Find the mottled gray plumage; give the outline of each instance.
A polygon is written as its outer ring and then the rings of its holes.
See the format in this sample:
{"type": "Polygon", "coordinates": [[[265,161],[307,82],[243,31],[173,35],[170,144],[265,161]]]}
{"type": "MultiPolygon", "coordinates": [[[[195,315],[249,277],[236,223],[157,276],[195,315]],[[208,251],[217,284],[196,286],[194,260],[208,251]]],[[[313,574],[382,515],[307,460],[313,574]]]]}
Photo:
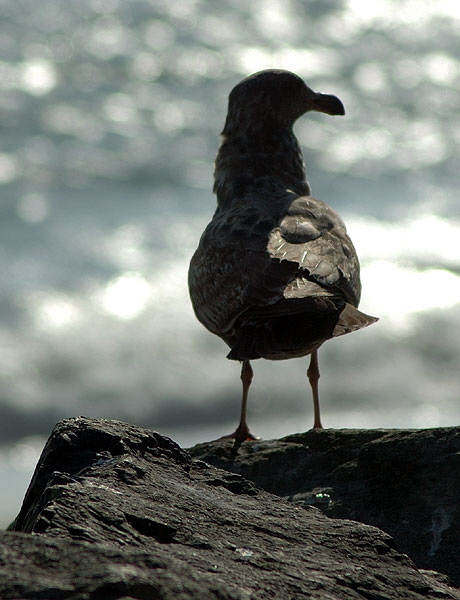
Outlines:
{"type": "MultiPolygon", "coordinates": [[[[243,361],[243,384],[248,390],[252,376],[249,361],[256,358],[283,359],[311,354],[316,362],[316,351],[325,340],[365,327],[377,320],[357,310],[361,292],[358,257],[342,220],[332,208],[311,196],[305,173],[302,152],[291,128],[297,118],[311,109],[330,114],[344,114],[343,104],[334,96],[314,92],[297,76],[287,71],[266,70],[244,79],[231,91],[227,117],[215,165],[215,190],[218,206],[212,220],[204,232],[190,265],[189,286],[192,303],[197,317],[207,329],[223,338],[231,348],[228,358],[243,361]]],[[[319,407],[314,426],[320,427],[319,407]]],[[[245,437],[237,429],[236,438],[245,437]]]]}

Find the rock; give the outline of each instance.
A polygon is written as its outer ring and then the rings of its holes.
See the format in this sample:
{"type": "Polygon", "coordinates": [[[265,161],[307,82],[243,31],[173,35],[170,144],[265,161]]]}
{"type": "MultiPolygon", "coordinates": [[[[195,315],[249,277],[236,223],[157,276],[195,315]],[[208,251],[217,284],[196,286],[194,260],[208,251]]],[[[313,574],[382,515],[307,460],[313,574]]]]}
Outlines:
{"type": "MultiPolygon", "coordinates": [[[[0,598],[5,599],[69,598],[73,600],[106,599],[264,599],[268,598],[319,599],[460,599],[460,594],[439,575],[418,570],[409,558],[395,549],[391,537],[376,528],[350,521],[329,518],[315,507],[296,505],[262,490],[239,475],[213,467],[200,460],[194,460],[172,441],[155,433],[119,422],[78,418],[63,421],[56,426],[44,449],[21,510],[10,531],[0,534],[0,598]]],[[[284,441],[287,451],[285,465],[290,464],[295,443],[284,441]]],[[[216,443],[216,449],[228,450],[231,444],[216,443]]]]}
{"type": "Polygon", "coordinates": [[[297,504],[315,505],[330,517],[355,520],[381,528],[395,539],[397,548],[411,557],[419,568],[439,571],[447,574],[455,585],[460,585],[460,554],[458,547],[460,536],[460,427],[421,430],[315,430],[277,440],[243,444],[235,457],[228,443],[218,442],[198,445],[190,451],[192,455],[218,467],[240,474],[271,493],[287,498],[297,504]]]}

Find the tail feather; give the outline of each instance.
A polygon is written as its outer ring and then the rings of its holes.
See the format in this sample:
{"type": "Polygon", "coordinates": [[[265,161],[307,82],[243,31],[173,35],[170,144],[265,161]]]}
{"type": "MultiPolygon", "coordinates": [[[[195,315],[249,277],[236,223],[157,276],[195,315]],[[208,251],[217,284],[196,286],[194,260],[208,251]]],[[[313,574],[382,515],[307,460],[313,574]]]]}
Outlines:
{"type": "Polygon", "coordinates": [[[378,321],[377,317],[370,316],[363,313],[353,306],[347,303],[340,314],[338,321],[334,328],[332,337],[337,337],[360,329],[368,326],[378,321]]]}

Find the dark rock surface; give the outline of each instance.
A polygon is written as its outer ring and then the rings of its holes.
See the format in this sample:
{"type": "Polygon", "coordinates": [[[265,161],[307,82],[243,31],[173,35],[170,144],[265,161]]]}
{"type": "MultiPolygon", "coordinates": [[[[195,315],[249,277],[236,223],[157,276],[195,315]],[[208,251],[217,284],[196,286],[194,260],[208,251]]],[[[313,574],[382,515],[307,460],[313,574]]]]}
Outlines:
{"type": "Polygon", "coordinates": [[[218,467],[240,474],[271,493],[288,498],[295,502],[317,505],[327,515],[335,518],[352,519],[381,528],[395,539],[397,548],[409,555],[419,568],[430,569],[448,574],[453,583],[460,585],[460,427],[420,430],[315,430],[277,440],[243,444],[235,457],[228,444],[220,441],[196,446],[190,451],[192,455],[218,467]]]}
{"type": "MultiPolygon", "coordinates": [[[[448,586],[442,578],[430,572],[419,571],[408,557],[396,550],[390,536],[375,528],[355,522],[328,518],[318,508],[297,506],[262,490],[239,475],[216,469],[201,461],[194,461],[172,441],[155,433],[119,422],[80,418],[65,420],[56,426],[43,452],[20,513],[10,531],[0,534],[0,599],[115,599],[287,599],[399,599],[440,598],[460,600],[460,592],[448,586]]],[[[230,443],[217,443],[216,448],[230,450],[230,443]]],[[[281,480],[283,474],[272,473],[281,480]]]]}

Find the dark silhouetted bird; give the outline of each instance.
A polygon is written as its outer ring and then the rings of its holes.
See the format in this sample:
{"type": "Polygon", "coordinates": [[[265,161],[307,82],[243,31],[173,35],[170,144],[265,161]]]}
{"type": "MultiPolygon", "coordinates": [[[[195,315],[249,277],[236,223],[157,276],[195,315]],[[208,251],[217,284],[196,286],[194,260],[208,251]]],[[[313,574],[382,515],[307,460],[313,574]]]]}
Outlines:
{"type": "Polygon", "coordinates": [[[343,222],[336,212],[326,204],[310,196],[301,149],[292,130],[295,121],[306,112],[314,110],[331,115],[345,114],[342,102],[335,96],[314,92],[296,74],[281,70],[265,70],[245,78],[230,92],[228,112],[216,161],[214,191],[217,196],[217,210],[202,236],[189,268],[189,289],[194,310],[198,319],[208,330],[222,338],[231,348],[227,358],[243,362],[241,374],[243,389],[240,425],[231,436],[237,440],[254,439],[246,423],[247,396],[253,375],[250,360],[260,358],[275,360],[312,355],[308,371],[314,402],[314,428],[321,428],[318,389],[319,372],[317,350],[327,340],[365,327],[378,320],[357,310],[361,290],[358,258],[343,222]]]}

